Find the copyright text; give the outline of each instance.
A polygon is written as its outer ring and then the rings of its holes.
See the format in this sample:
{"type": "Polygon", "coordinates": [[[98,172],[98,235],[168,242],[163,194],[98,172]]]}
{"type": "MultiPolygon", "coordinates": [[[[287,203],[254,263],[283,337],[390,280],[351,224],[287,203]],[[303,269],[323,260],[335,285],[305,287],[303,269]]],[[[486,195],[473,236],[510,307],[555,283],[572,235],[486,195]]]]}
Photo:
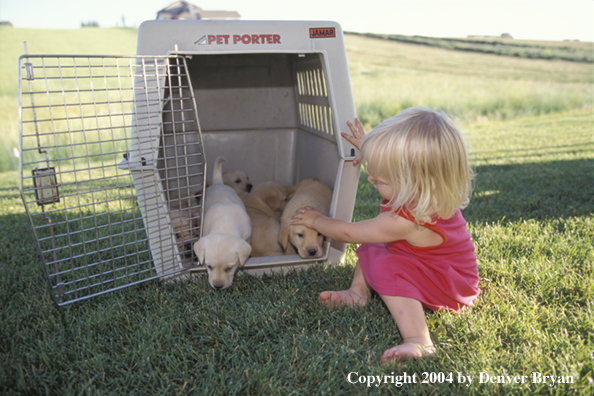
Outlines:
{"type": "Polygon", "coordinates": [[[444,383],[459,384],[464,384],[468,387],[474,384],[542,384],[552,387],[558,384],[567,383],[574,383],[574,376],[562,376],[544,375],[538,372],[533,372],[528,375],[492,375],[487,372],[479,372],[478,375],[474,374],[469,375],[457,372],[457,373],[450,372],[446,373],[442,372],[437,373],[433,372],[411,373],[404,372],[397,375],[393,372],[389,375],[365,375],[358,372],[350,372],[347,376],[347,381],[352,384],[360,384],[370,387],[378,387],[384,385],[400,387],[406,384],[440,384],[444,383]]]}

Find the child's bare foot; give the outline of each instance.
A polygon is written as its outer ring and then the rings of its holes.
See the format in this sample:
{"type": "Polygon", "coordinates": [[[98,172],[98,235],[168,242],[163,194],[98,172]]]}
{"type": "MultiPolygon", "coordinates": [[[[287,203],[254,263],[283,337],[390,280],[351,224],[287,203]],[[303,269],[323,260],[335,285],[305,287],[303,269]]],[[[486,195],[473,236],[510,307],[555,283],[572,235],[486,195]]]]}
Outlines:
{"type": "Polygon", "coordinates": [[[402,344],[389,349],[384,352],[381,358],[382,366],[393,361],[405,361],[409,358],[420,358],[431,357],[436,354],[436,349],[432,342],[427,343],[422,340],[410,339],[404,341],[402,344]]]}
{"type": "Polygon", "coordinates": [[[325,305],[331,308],[335,308],[344,305],[353,308],[357,306],[364,306],[367,302],[369,298],[368,294],[366,293],[363,294],[350,289],[346,290],[340,291],[325,291],[320,294],[319,298],[319,302],[321,305],[325,305]]]}

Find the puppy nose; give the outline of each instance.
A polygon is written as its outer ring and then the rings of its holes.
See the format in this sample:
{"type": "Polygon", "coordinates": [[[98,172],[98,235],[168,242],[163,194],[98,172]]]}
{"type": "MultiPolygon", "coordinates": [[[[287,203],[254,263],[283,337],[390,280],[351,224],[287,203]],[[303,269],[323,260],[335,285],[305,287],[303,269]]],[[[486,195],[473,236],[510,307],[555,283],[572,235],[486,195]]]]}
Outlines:
{"type": "Polygon", "coordinates": [[[247,192],[250,192],[253,186],[252,184],[247,184],[246,189],[247,187],[247,192]]]}
{"type": "Polygon", "coordinates": [[[317,249],[309,249],[308,252],[309,256],[315,256],[317,253],[317,249]]]}
{"type": "Polygon", "coordinates": [[[213,287],[218,290],[222,288],[223,286],[223,284],[219,285],[214,284],[213,287]]]}

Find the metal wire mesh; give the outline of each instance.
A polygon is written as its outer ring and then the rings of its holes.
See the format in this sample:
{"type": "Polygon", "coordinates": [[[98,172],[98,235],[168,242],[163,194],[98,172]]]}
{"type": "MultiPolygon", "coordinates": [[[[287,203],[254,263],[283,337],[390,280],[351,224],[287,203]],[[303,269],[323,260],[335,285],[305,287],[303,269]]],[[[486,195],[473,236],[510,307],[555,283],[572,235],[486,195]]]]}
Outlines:
{"type": "Polygon", "coordinates": [[[186,72],[185,60],[179,57],[57,56],[25,55],[20,58],[19,93],[21,194],[30,220],[53,297],[58,305],[68,304],[153,279],[178,275],[197,263],[192,256],[192,244],[200,235],[201,202],[205,166],[193,94],[186,72]]]}

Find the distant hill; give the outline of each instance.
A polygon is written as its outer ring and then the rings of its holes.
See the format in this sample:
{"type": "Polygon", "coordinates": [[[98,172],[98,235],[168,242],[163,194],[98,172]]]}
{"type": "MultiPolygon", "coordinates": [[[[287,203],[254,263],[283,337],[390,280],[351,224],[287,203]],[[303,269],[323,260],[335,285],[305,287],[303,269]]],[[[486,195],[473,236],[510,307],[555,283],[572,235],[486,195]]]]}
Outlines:
{"type": "Polygon", "coordinates": [[[459,51],[466,51],[535,59],[563,60],[581,62],[594,63],[594,43],[590,42],[562,41],[545,41],[517,40],[510,38],[470,38],[466,39],[454,38],[438,38],[419,36],[409,36],[390,34],[382,34],[346,32],[350,34],[414,44],[424,45],[459,51]]]}

